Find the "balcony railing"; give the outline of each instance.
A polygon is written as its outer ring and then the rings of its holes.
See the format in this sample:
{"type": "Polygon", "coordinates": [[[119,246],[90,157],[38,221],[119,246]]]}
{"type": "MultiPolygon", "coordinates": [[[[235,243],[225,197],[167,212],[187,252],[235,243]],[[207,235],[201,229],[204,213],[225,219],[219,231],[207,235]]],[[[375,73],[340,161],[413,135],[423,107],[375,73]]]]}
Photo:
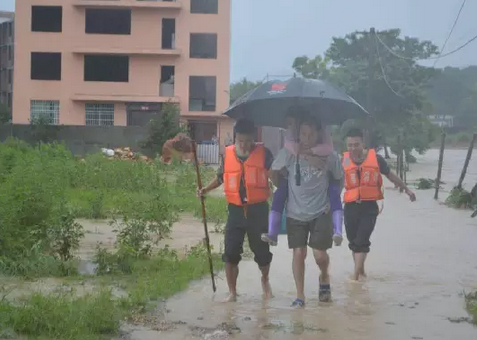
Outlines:
{"type": "Polygon", "coordinates": [[[74,0],[74,6],[79,7],[92,7],[115,8],[119,7],[140,8],[153,8],[176,9],[182,9],[182,3],[178,0],[74,0]]]}
{"type": "Polygon", "coordinates": [[[179,57],[182,52],[178,49],[168,49],[146,48],[130,48],[106,47],[94,47],[80,46],[76,46],[71,49],[74,54],[101,54],[122,55],[137,56],[141,55],[146,56],[164,56],[179,57]]]}

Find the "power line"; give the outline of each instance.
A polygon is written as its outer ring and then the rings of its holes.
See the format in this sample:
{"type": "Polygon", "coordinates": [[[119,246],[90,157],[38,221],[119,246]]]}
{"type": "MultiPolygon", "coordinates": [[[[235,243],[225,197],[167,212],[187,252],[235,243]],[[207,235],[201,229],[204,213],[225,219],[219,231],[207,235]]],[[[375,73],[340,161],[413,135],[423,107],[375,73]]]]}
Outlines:
{"type": "Polygon", "coordinates": [[[403,56],[395,52],[388,46],[384,43],[377,33],[375,35],[377,39],[380,43],[382,45],[392,54],[396,57],[405,60],[415,61],[418,60],[433,60],[449,56],[461,50],[476,40],[477,40],[477,35],[472,38],[462,45],[455,49],[451,51],[444,54],[438,55],[440,56],[425,58],[420,59],[418,58],[412,58],[403,56]]]}
{"type": "Polygon", "coordinates": [[[384,80],[389,89],[397,96],[403,98],[405,97],[393,89],[387,78],[384,68],[380,54],[379,48],[378,41],[376,38],[377,35],[375,35],[375,40],[376,50],[378,58],[378,60],[384,80]]]}
{"type": "MultiPolygon", "coordinates": [[[[456,18],[455,19],[452,27],[441,49],[439,56],[442,57],[442,54],[445,49],[446,46],[457,24],[463,9],[466,3],[466,0],[463,0],[463,1],[460,8],[456,18]]],[[[435,61],[433,65],[434,68],[440,58],[438,56],[435,61]]]]}

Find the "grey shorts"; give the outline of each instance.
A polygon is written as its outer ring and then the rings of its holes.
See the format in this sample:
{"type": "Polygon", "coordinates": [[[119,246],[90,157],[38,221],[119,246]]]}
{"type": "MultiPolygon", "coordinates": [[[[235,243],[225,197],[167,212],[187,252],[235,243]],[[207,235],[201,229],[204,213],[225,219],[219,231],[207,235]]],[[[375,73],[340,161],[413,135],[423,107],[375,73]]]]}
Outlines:
{"type": "Polygon", "coordinates": [[[288,245],[290,249],[302,248],[306,248],[308,244],[313,249],[325,251],[332,248],[333,240],[333,227],[331,214],[328,212],[322,214],[313,220],[312,221],[304,222],[287,217],[286,225],[287,227],[288,245]]]}

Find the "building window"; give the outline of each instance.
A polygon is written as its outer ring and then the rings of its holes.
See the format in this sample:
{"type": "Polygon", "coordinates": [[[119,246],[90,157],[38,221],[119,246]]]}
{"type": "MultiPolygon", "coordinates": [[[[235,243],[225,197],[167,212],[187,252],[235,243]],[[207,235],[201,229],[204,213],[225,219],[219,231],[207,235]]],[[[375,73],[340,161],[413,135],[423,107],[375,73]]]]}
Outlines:
{"type": "Polygon", "coordinates": [[[61,53],[53,53],[35,52],[31,52],[31,80],[61,80],[61,53]]]}
{"type": "Polygon", "coordinates": [[[159,95],[163,97],[173,97],[174,95],[174,83],[175,67],[173,66],[167,66],[163,65],[162,67],[161,65],[161,71],[160,88],[159,95]]]}
{"type": "Polygon", "coordinates": [[[217,34],[199,33],[190,33],[190,58],[217,59],[217,34]]]}
{"type": "Polygon", "coordinates": [[[191,0],[191,13],[202,14],[218,14],[218,0],[191,0]]]}
{"type": "Polygon", "coordinates": [[[216,111],[216,76],[191,76],[189,80],[189,111],[216,111]]]}
{"type": "Polygon", "coordinates": [[[50,101],[32,100],[30,110],[30,122],[36,122],[41,121],[47,124],[53,125],[57,125],[59,120],[59,101],[50,101]]]}
{"type": "Polygon", "coordinates": [[[10,69],[6,72],[8,72],[8,84],[11,85],[12,85],[13,81],[13,71],[14,70],[10,69]]]}
{"type": "Polygon", "coordinates": [[[7,104],[9,109],[11,110],[12,108],[12,93],[7,93],[7,104]]]}
{"type": "Polygon", "coordinates": [[[101,104],[85,103],[85,124],[88,126],[114,126],[114,104],[101,104]]]}
{"type": "Polygon", "coordinates": [[[32,32],[62,32],[62,6],[32,6],[31,27],[32,32]]]}
{"type": "Polygon", "coordinates": [[[175,49],[175,30],[176,26],[175,19],[164,18],[163,20],[162,18],[162,49],[175,49]]]}
{"type": "Polygon", "coordinates": [[[131,34],[131,9],[86,9],[85,18],[85,32],[89,34],[104,34],[127,35],[131,34]]]}
{"type": "Polygon", "coordinates": [[[12,61],[13,57],[13,47],[12,45],[8,45],[7,52],[8,50],[8,61],[12,61]]]}
{"type": "Polygon", "coordinates": [[[109,82],[129,82],[129,56],[102,55],[84,55],[84,81],[109,82]]]}

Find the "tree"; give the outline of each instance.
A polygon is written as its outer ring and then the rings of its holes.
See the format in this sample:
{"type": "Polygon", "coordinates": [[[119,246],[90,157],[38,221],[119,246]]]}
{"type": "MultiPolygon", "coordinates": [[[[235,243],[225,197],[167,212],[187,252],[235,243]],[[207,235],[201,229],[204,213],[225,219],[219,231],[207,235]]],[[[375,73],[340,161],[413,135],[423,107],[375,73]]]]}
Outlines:
{"type": "MultiPolygon", "coordinates": [[[[375,130],[381,137],[379,141],[379,145],[387,145],[387,141],[395,142],[397,135],[408,131],[406,135],[409,141],[416,141],[410,135],[409,127],[412,122],[426,120],[426,116],[415,118],[415,114],[423,111],[427,106],[426,88],[430,86],[430,80],[438,74],[438,70],[419,65],[416,60],[428,58],[437,54],[438,48],[429,41],[421,41],[415,38],[400,37],[400,29],[393,29],[377,32],[379,38],[387,47],[383,46],[374,34],[368,31],[351,33],[342,38],[334,38],[324,57],[316,58],[311,61],[300,57],[296,59],[293,66],[297,72],[306,77],[321,76],[344,90],[367,109],[372,115],[375,130]]],[[[410,147],[421,151],[432,141],[428,140],[410,147]]]]}
{"type": "Polygon", "coordinates": [[[317,79],[319,78],[324,79],[328,79],[330,75],[330,71],[328,67],[329,60],[318,55],[314,58],[310,59],[306,56],[296,57],[292,66],[297,72],[305,78],[317,79]]]}
{"type": "Polygon", "coordinates": [[[167,140],[171,139],[181,132],[185,132],[185,128],[180,126],[179,122],[180,110],[177,104],[169,103],[165,103],[162,107],[160,119],[152,119],[149,123],[149,130],[147,138],[140,143],[141,148],[149,150],[155,154],[160,154],[162,151],[162,147],[167,140]]]}
{"type": "Polygon", "coordinates": [[[472,66],[461,69],[452,67],[445,67],[441,73],[431,83],[432,87],[426,90],[432,105],[428,112],[442,117],[447,116],[453,116],[455,125],[466,127],[470,127],[477,126],[477,66],[472,66]]]}
{"type": "Polygon", "coordinates": [[[0,124],[3,124],[9,122],[11,118],[11,115],[7,106],[3,104],[0,103],[0,124]]]}
{"type": "Polygon", "coordinates": [[[50,119],[42,116],[34,118],[30,121],[31,132],[33,139],[38,143],[51,143],[57,140],[57,136],[60,129],[59,125],[53,125],[50,119]]]}
{"type": "Polygon", "coordinates": [[[256,82],[250,81],[245,78],[244,77],[241,81],[234,83],[233,82],[230,86],[230,105],[234,102],[239,98],[251,90],[255,88],[261,84],[263,82],[256,82]]]}

